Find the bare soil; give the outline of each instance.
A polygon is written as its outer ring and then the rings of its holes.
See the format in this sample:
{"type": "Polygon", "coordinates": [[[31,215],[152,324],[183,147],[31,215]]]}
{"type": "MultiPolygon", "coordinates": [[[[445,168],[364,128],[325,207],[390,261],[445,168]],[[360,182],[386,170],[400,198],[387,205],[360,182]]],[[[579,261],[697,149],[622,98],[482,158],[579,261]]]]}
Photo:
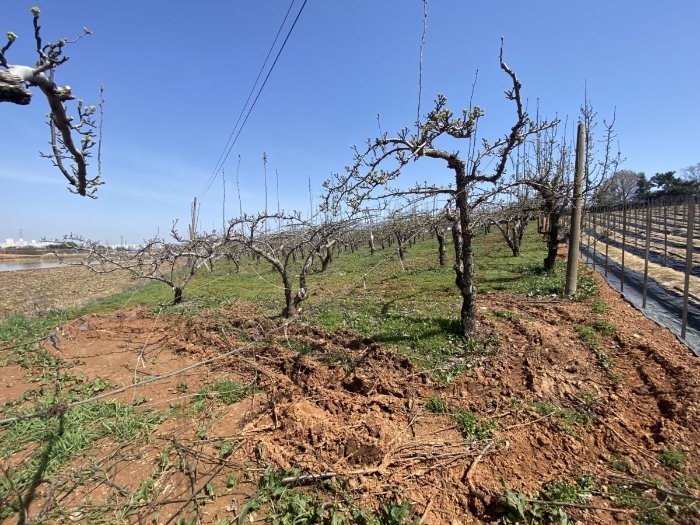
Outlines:
{"type": "MultiPolygon", "coordinates": [[[[52,311],[70,308],[108,297],[139,285],[127,272],[116,272],[108,274],[96,274],[85,267],[76,265],[63,267],[0,272],[0,321],[16,314],[39,315],[52,311]]],[[[25,256],[24,260],[38,258],[34,256],[25,256]]],[[[5,257],[9,261],[18,257],[17,256],[5,257]]]]}
{"type": "MultiPolygon", "coordinates": [[[[327,332],[301,323],[284,324],[264,317],[255,308],[239,303],[215,317],[164,317],[141,307],[115,313],[87,315],[62,328],[57,347],[45,346],[65,360],[78,359],[77,369],[89,377],[100,376],[119,386],[170,372],[228,353],[227,357],[177,375],[134,388],[115,397],[124,401],[145,400],[144,406],[191,405],[195,390],[223,377],[261,386],[264,391],[232,405],[220,405],[205,417],[170,418],[148,440],[119,451],[106,442],[96,456],[75,462],[62,478],[66,491],[59,503],[76,523],[96,504],[113,510],[107,521],[128,523],[151,522],[158,506],[164,519],[182,511],[207,482],[215,482],[218,497],[200,508],[200,523],[217,523],[226,516],[234,523],[246,501],[255,491],[265,463],[314,474],[331,473],[354,503],[373,508],[390,496],[411,502],[415,515],[428,524],[490,523],[496,520],[503,484],[534,498],[547,482],[573,482],[578,474],[593,473],[604,487],[621,482],[619,478],[671,480],[681,474],[700,477],[700,361],[670,332],[644,317],[598,277],[606,313],[593,314],[590,302],[489,293],[478,296],[480,330],[496,335],[501,350],[481,358],[471,372],[446,385],[433,382],[430,374],[394,352],[350,331],[327,332]],[[490,438],[467,441],[448,415],[427,412],[423,402],[434,394],[443,400],[450,411],[463,408],[496,425],[490,438]],[[167,445],[171,461],[189,467],[165,472],[155,480],[155,501],[143,503],[130,518],[118,519],[118,509],[155,470],[167,445]],[[614,379],[574,328],[597,319],[617,325],[616,334],[601,338],[602,351],[615,361],[614,379]],[[570,422],[555,414],[541,415],[535,407],[545,402],[589,417],[589,423],[570,422]],[[662,465],[657,456],[671,446],[688,457],[680,473],[662,465]],[[92,461],[102,466],[104,477],[80,481],[79,476],[92,461]],[[236,450],[223,460],[216,446],[225,440],[235,440],[236,450]]],[[[128,280],[105,282],[103,276],[92,282],[80,268],[57,268],[6,279],[0,273],[0,318],[13,311],[42,310],[51,301],[61,305],[102,296],[129,284],[128,280]],[[32,293],[30,287],[53,291],[51,297],[32,293]]],[[[633,523],[634,510],[613,510],[605,493],[590,495],[585,509],[572,506],[565,509],[574,523],[633,523]]],[[[0,405],[37,384],[25,384],[21,370],[4,367],[0,405]]],[[[40,487],[30,514],[36,516],[61,483],[40,487]]],[[[698,514],[684,517],[679,523],[700,523],[698,514]]],[[[700,491],[690,488],[689,493],[700,498],[700,491]]]]}

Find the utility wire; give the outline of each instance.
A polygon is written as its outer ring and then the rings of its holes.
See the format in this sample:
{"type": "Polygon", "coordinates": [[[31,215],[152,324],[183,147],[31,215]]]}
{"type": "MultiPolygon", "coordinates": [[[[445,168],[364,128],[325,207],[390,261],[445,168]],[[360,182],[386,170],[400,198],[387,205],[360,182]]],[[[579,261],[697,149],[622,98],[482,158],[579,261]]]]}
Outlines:
{"type": "Polygon", "coordinates": [[[222,166],[220,164],[224,155],[226,152],[244,113],[266,66],[283,28],[294,4],[296,0],[292,0],[292,1],[278,30],[274,40],[263,63],[247,98],[229,137],[220,155],[210,178],[205,186],[205,190],[200,194],[200,198],[212,183],[219,170],[222,166]]]}
{"type": "Polygon", "coordinates": [[[235,144],[271,74],[295,27],[298,20],[306,5],[308,0],[304,1],[276,56],[245,117],[237,132],[232,142],[231,139],[242,116],[268,60],[291,9],[295,1],[293,0],[280,27],[273,43],[251,91],[238,119],[230,135],[226,145],[220,156],[215,169],[199,196],[200,200],[207,192],[211,186],[217,175],[219,170],[223,167],[232,149],[235,144]]]}

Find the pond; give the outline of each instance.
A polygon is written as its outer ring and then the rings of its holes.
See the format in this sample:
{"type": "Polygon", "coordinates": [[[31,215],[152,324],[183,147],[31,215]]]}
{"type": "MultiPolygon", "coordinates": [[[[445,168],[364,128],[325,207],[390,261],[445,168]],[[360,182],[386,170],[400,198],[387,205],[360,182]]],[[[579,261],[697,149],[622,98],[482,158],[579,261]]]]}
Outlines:
{"type": "Polygon", "coordinates": [[[63,264],[55,260],[49,261],[45,261],[39,258],[33,258],[29,259],[18,259],[4,260],[0,259],[0,271],[9,271],[33,269],[42,269],[62,266],[63,264]]]}

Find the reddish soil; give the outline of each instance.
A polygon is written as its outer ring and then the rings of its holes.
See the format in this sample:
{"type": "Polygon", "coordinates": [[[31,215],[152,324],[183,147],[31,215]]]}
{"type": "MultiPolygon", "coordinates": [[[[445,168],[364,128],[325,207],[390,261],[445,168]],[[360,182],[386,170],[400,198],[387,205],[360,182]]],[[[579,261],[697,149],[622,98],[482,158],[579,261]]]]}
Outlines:
{"type": "MultiPolygon", "coordinates": [[[[165,407],[174,403],[192,404],[194,391],[222,377],[260,386],[265,392],[228,406],[213,401],[202,415],[168,419],[144,442],[117,451],[107,442],[96,455],[74,463],[52,490],[65,483],[60,505],[77,521],[95,505],[111,509],[107,522],[151,522],[158,506],[165,520],[187,506],[194,492],[213,480],[219,497],[201,507],[200,522],[215,523],[227,516],[234,522],[248,498],[253,494],[266,462],[287,469],[298,467],[305,473],[333,473],[348,497],[359,506],[374,507],[390,496],[410,501],[415,515],[428,524],[489,523],[497,519],[496,509],[504,490],[500,480],[533,499],[548,481],[574,482],[576,474],[593,473],[601,483],[603,494],[591,494],[584,509],[573,506],[564,508],[574,523],[633,523],[634,510],[613,510],[604,490],[622,478],[671,480],[680,474],[660,463],[657,456],[670,446],[687,454],[682,474],[700,478],[700,362],[674,335],[644,317],[601,281],[601,298],[608,306],[605,314],[592,314],[591,303],[498,294],[479,295],[480,330],[496,335],[501,349],[494,355],[482,357],[472,371],[447,385],[438,384],[406,358],[349,331],[326,332],[297,322],[286,327],[239,303],[215,317],[163,317],[141,307],[117,313],[87,315],[62,328],[56,350],[47,342],[45,347],[67,361],[78,359],[77,369],[89,377],[100,376],[119,386],[187,367],[205,359],[227,356],[170,378],[149,383],[114,396],[124,401],[146,400],[142,406],[165,407]],[[428,412],[422,403],[434,393],[444,401],[449,411],[464,408],[497,425],[492,437],[478,441],[466,440],[447,415],[428,412]],[[613,336],[601,337],[602,349],[613,361],[618,380],[610,377],[573,327],[600,319],[619,327],[613,336]],[[154,501],[145,501],[130,519],[118,517],[125,501],[156,468],[166,447],[169,460],[187,468],[166,471],[155,480],[154,501]],[[547,402],[589,417],[589,423],[567,423],[562,416],[538,414],[533,404],[547,402]],[[236,450],[223,460],[216,446],[224,440],[235,440],[236,450]],[[90,463],[101,466],[102,478],[78,479],[90,463]]],[[[5,366],[0,405],[37,384],[25,384],[21,371],[5,366]]],[[[50,490],[41,485],[33,516],[38,513],[50,490]]],[[[678,523],[700,523],[697,512],[678,523]]],[[[319,494],[328,500],[341,498],[325,490],[319,494]]],[[[683,489],[698,498],[700,490],[683,489]]]]}

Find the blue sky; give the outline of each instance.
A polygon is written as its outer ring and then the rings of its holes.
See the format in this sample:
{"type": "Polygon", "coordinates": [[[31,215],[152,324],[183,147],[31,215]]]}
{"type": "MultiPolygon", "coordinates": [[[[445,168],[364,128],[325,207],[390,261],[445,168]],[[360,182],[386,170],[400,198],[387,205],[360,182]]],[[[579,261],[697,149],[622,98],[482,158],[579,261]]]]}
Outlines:
{"type": "MultiPolygon", "coordinates": [[[[74,0],[39,4],[44,40],[78,36],[84,25],[94,33],[68,49],[69,61],[57,70],[56,80],[88,103],[97,103],[100,83],[106,86],[102,186],[95,201],[68,193],[62,175],[37,153],[48,149],[47,105],[37,88],[31,106],[0,105],[0,241],[23,233],[23,238],[59,237],[70,232],[105,242],[136,242],[168,232],[175,218],[184,233],[193,197],[201,197],[200,226],[207,230],[222,227],[223,179],[215,168],[291,1],[281,0],[136,1],[104,2],[74,0]],[[205,194],[204,190],[212,174],[217,178],[205,194]]],[[[497,64],[501,36],[505,37],[505,60],[519,76],[532,113],[538,98],[543,115],[577,119],[586,84],[589,97],[601,120],[616,112],[616,130],[626,169],[653,173],[680,169],[700,161],[700,109],[698,60],[700,1],[680,0],[663,3],[644,0],[591,0],[579,3],[548,0],[485,2],[462,0],[430,0],[423,63],[423,114],[438,93],[444,93],[455,112],[468,106],[476,69],[480,71],[473,102],[487,110],[479,133],[494,140],[512,125],[512,108],[502,95],[510,83],[497,64]]],[[[277,211],[276,172],[279,179],[279,199],[282,209],[309,212],[309,177],[316,205],[322,181],[352,162],[352,146],[377,133],[376,113],[381,113],[382,130],[393,132],[415,121],[418,96],[419,49],[423,25],[422,0],[309,0],[225,165],[227,217],[239,215],[236,173],[240,155],[239,182],[244,213],[264,209],[263,151],[267,152],[268,208],[277,211]]],[[[3,5],[0,34],[12,29],[19,37],[6,57],[10,63],[32,64],[35,60],[30,7],[36,4],[13,0],[3,5]]],[[[426,158],[411,169],[419,180],[448,181],[450,174],[442,162],[426,158]]],[[[283,38],[304,1],[296,0],[282,34],[283,38]]],[[[444,144],[449,149],[464,149],[464,144],[444,144]]]]}

